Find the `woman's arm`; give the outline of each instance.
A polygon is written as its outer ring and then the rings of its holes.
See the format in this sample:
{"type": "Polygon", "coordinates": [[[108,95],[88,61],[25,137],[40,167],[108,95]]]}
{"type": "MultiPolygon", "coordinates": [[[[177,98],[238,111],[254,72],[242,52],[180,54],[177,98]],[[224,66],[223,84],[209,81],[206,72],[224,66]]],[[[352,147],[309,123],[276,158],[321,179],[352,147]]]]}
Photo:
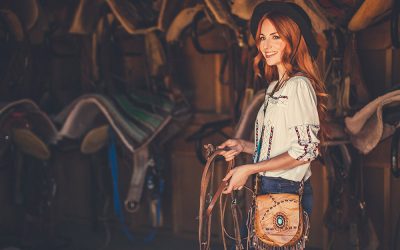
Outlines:
{"type": "Polygon", "coordinates": [[[271,171],[276,171],[280,170],[293,168],[303,164],[307,161],[301,161],[297,160],[292,157],[287,152],[267,160],[256,163],[239,166],[233,169],[225,176],[223,180],[225,181],[229,180],[229,186],[225,189],[223,193],[228,194],[233,190],[240,189],[244,186],[249,176],[260,172],[271,171]]]}
{"type": "Polygon", "coordinates": [[[297,160],[292,157],[287,152],[283,153],[270,159],[256,163],[247,165],[249,169],[250,174],[255,174],[260,172],[271,171],[275,171],[293,168],[306,163],[306,161],[303,161],[297,160]]]}
{"type": "Polygon", "coordinates": [[[247,141],[245,140],[239,139],[240,143],[242,143],[244,149],[243,150],[244,153],[251,154],[251,156],[254,152],[254,146],[255,148],[254,142],[247,141]]]}

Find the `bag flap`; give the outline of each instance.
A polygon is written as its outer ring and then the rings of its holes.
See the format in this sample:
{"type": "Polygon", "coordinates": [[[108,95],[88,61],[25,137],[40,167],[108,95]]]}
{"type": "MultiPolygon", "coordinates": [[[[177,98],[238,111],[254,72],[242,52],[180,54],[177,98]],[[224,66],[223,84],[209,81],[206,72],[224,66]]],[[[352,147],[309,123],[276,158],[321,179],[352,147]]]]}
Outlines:
{"type": "Polygon", "coordinates": [[[272,194],[260,195],[256,197],[256,204],[254,225],[256,236],[265,243],[274,246],[290,245],[301,239],[303,227],[302,216],[302,210],[300,203],[299,195],[295,194],[290,194],[282,193],[280,194],[272,194]]]}

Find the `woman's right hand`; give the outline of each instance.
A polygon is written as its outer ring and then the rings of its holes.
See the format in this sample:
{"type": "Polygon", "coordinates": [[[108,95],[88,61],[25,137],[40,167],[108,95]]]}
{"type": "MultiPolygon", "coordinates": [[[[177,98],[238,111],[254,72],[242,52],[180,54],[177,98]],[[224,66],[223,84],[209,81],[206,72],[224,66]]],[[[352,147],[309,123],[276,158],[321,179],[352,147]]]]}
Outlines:
{"type": "Polygon", "coordinates": [[[239,154],[245,150],[245,144],[243,140],[239,139],[228,139],[228,140],[224,142],[216,148],[221,149],[227,149],[220,152],[220,155],[224,156],[225,160],[228,161],[232,160],[236,157],[235,156],[239,154]]]}

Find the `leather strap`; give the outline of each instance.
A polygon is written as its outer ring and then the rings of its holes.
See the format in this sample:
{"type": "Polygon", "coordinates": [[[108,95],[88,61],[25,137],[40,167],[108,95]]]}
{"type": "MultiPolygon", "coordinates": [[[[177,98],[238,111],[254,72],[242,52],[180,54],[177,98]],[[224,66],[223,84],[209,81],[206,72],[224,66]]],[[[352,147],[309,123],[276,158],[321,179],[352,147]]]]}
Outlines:
{"type": "MultiPolygon", "coordinates": [[[[211,174],[213,170],[214,165],[214,161],[223,149],[216,150],[211,144],[206,146],[208,151],[208,158],[203,171],[201,182],[200,196],[199,219],[199,241],[200,249],[205,250],[211,249],[210,248],[211,222],[213,209],[216,203],[221,196],[222,193],[227,184],[227,181],[222,181],[217,190],[206,209],[206,203],[207,189],[211,180],[211,174]],[[204,214],[205,209],[206,213],[204,214]],[[206,228],[203,227],[206,225],[206,228]],[[205,231],[205,236],[204,233],[204,229],[205,231]]],[[[233,217],[235,228],[235,236],[239,237],[239,240],[236,240],[238,245],[240,242],[240,232],[238,235],[239,229],[239,223],[236,208],[234,205],[232,208],[233,217]]],[[[228,162],[228,166],[226,172],[227,173],[232,169],[234,165],[234,161],[232,160],[228,162]]],[[[223,229],[223,212],[221,213],[221,225],[223,229]]],[[[220,202],[220,206],[221,211],[223,211],[221,199],[220,202]]],[[[224,232],[222,236],[225,243],[224,232]]]]}
{"type": "MultiPolygon", "coordinates": [[[[210,217],[213,209],[217,201],[221,195],[225,187],[227,186],[228,182],[226,181],[222,181],[219,187],[213,197],[210,203],[207,208],[206,213],[207,217],[210,217]]],[[[227,173],[229,172],[231,168],[231,167],[229,163],[227,173]]]]}
{"type": "Polygon", "coordinates": [[[399,178],[400,176],[400,172],[399,161],[398,156],[399,158],[399,152],[400,134],[400,128],[398,128],[394,134],[392,138],[391,149],[391,167],[392,175],[397,178],[399,178]]]}

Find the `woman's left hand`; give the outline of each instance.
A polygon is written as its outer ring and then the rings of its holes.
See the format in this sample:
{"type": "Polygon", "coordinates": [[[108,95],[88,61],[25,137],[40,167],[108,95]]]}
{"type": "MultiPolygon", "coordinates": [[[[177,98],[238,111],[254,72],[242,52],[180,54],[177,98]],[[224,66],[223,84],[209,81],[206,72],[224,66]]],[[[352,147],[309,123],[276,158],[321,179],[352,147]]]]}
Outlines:
{"type": "Polygon", "coordinates": [[[244,165],[236,167],[234,169],[230,170],[230,172],[224,177],[223,181],[229,181],[227,188],[225,188],[223,192],[224,194],[228,194],[232,192],[232,190],[241,190],[245,184],[248,178],[252,173],[251,174],[251,169],[249,165],[244,165]]]}

